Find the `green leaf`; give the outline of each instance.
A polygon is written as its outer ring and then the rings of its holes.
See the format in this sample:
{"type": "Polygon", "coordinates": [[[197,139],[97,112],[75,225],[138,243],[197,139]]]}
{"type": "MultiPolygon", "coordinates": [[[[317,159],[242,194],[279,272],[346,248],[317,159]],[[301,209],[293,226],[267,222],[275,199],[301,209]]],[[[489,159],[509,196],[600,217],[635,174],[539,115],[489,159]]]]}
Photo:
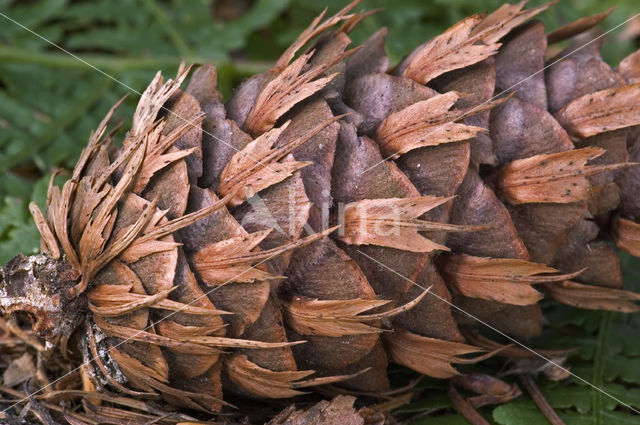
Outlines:
{"type": "MultiPolygon", "coordinates": [[[[26,27],[33,30],[37,30],[38,26],[44,21],[57,15],[67,4],[67,0],[44,0],[37,2],[16,2],[15,6],[8,10],[3,7],[4,11],[12,19],[26,27]]],[[[0,39],[8,39],[28,32],[21,27],[12,23],[10,24],[6,23],[0,26],[0,39]]]]}
{"type": "Polygon", "coordinates": [[[520,425],[543,424],[547,422],[545,417],[531,401],[520,401],[516,402],[512,402],[496,407],[493,411],[492,417],[498,424],[505,425],[520,425]]]}
{"type": "MultiPolygon", "coordinates": [[[[499,425],[549,425],[548,421],[533,402],[527,401],[525,402],[512,402],[499,406],[493,410],[493,418],[499,425]]],[[[637,425],[639,421],[638,417],[616,411],[612,412],[603,412],[601,425],[637,425]]],[[[598,422],[592,417],[575,412],[567,411],[568,412],[558,411],[559,415],[566,425],[596,425],[598,422]]]]}
{"type": "Polygon", "coordinates": [[[0,241],[0,263],[4,264],[10,259],[19,253],[32,254],[38,252],[40,237],[28,214],[26,202],[16,198],[6,197],[0,207],[0,241]]]}

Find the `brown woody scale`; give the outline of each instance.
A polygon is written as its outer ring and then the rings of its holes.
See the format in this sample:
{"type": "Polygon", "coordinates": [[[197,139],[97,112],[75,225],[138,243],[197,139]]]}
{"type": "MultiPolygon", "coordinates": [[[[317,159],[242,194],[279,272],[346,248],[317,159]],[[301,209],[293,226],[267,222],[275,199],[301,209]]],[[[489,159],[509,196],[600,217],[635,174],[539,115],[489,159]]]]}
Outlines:
{"type": "MultiPolygon", "coordinates": [[[[137,397],[162,397],[172,404],[211,411],[222,409],[223,390],[260,398],[289,398],[309,387],[334,382],[345,388],[372,392],[388,390],[387,363],[391,360],[433,377],[448,378],[459,374],[451,364],[476,362],[503,348],[467,330],[478,323],[468,315],[456,313],[446,301],[503,332],[522,339],[541,332],[540,290],[560,302],[582,308],[635,312],[638,295],[623,291],[619,259],[606,238],[611,234],[619,248],[640,256],[640,166],[640,154],[640,52],[632,54],[614,70],[603,61],[594,42],[540,72],[548,61],[548,44],[584,33],[607,16],[588,17],[546,35],[543,23],[528,20],[549,6],[526,10],[523,3],[505,5],[488,16],[473,15],[417,48],[392,69],[384,50],[386,29],[379,30],[358,48],[349,50],[349,33],[367,14],[351,13],[355,2],[331,18],[318,17],[270,70],[244,81],[227,104],[221,103],[214,66],[204,65],[192,74],[184,92],[180,88],[190,69],[181,69],[176,79],[165,82],[159,74],[143,94],[122,148],[116,148],[107,127],[112,110],[93,134],[71,177],[61,189],[51,184],[45,214],[32,204],[32,213],[42,235],[42,255],[12,259],[4,271],[1,306],[7,314],[22,310],[33,317],[35,332],[90,360],[81,368],[85,391],[109,389],[137,397]]],[[[509,346],[500,355],[522,357],[525,353],[509,346]]]]}

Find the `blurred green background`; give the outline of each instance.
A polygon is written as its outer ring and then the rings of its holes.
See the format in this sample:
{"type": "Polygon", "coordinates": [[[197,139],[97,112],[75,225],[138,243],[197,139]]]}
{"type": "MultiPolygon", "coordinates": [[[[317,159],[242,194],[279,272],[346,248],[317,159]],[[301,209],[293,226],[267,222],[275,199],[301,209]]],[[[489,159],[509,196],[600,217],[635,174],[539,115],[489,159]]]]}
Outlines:
{"type": "MultiPolygon", "coordinates": [[[[31,199],[43,204],[48,179],[53,168],[72,168],[90,133],[113,103],[129,92],[130,96],[115,117],[127,126],[138,97],[131,89],[142,92],[157,70],[172,77],[181,58],[190,63],[212,62],[218,66],[220,88],[227,100],[234,86],[251,74],[265,70],[326,5],[332,13],[345,5],[347,1],[283,0],[88,0],[0,0],[0,12],[43,37],[41,38],[0,15],[0,264],[19,253],[31,253],[37,249],[39,237],[26,208],[31,199]],[[129,87],[125,87],[48,43],[45,39],[63,47],[129,87]]],[[[568,364],[580,375],[640,410],[640,315],[626,316],[617,314],[576,310],[554,305],[546,308],[548,331],[533,346],[578,347],[568,364]]],[[[494,10],[501,4],[501,0],[367,0],[359,8],[386,8],[363,22],[351,36],[357,44],[383,25],[389,28],[387,48],[393,64],[413,48],[469,14],[494,10]]],[[[640,424],[640,417],[597,391],[571,379],[559,384],[541,381],[546,396],[568,424],[640,424]]],[[[616,9],[600,27],[607,31],[640,11],[639,0],[564,0],[538,17],[551,29],[616,5],[616,9]]],[[[464,424],[465,420],[451,410],[440,382],[429,381],[422,384],[425,397],[397,412],[402,417],[414,417],[413,424],[464,424]]],[[[530,401],[522,399],[483,412],[491,422],[510,425],[547,423],[530,401]]],[[[636,39],[622,40],[623,27],[607,35],[603,55],[612,65],[638,47],[636,39]]],[[[640,290],[640,266],[636,260],[625,256],[626,286],[640,290]]],[[[530,7],[543,2],[530,1],[530,7]]]]}

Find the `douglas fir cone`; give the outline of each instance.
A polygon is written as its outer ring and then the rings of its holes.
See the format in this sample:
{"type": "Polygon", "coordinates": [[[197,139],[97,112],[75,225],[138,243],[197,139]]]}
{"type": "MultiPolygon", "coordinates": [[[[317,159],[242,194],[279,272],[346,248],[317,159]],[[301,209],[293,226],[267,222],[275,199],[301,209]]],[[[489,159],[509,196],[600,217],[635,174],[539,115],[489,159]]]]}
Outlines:
{"type": "MultiPolygon", "coordinates": [[[[141,97],[126,138],[116,145],[108,127],[113,109],[92,134],[69,180],[61,188],[50,184],[45,212],[32,203],[31,211],[42,237],[40,255],[14,257],[1,273],[0,306],[7,316],[19,312],[32,320],[34,333],[68,360],[67,371],[80,367],[63,382],[87,392],[83,410],[63,412],[69,422],[118,423],[125,407],[110,407],[105,393],[140,400],[160,398],[177,407],[220,413],[231,394],[255,398],[291,398],[320,385],[370,393],[389,391],[387,364],[393,361],[433,378],[457,377],[456,364],[473,363],[491,356],[521,358],[534,355],[518,346],[505,346],[478,333],[479,321],[521,341],[541,333],[542,317],[538,303],[544,296],[579,308],[634,312],[640,295],[622,290],[621,265],[611,242],[632,255],[640,255],[640,156],[640,51],[626,58],[614,70],[601,59],[596,41],[578,49],[580,36],[607,15],[586,18],[549,33],[534,17],[549,5],[524,10],[524,4],[505,5],[491,14],[470,16],[417,48],[393,67],[384,51],[386,29],[380,29],[360,47],[350,48],[349,32],[369,13],[352,13],[355,2],[334,16],[316,18],[270,70],[245,80],[225,105],[217,89],[214,66],[182,67],[174,81],[157,75],[141,97]],[[548,45],[570,39],[569,48],[554,59],[548,45]]],[[[138,413],[127,420],[146,424],[150,414],[138,413]]]]}

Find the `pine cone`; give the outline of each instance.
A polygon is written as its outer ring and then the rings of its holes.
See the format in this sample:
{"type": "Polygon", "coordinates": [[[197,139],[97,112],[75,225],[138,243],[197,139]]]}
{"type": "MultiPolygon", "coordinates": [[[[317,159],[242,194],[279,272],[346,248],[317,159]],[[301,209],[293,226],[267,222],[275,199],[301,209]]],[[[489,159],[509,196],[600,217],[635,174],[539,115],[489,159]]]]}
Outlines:
{"type": "MultiPolygon", "coordinates": [[[[361,47],[348,50],[350,32],[368,13],[352,13],[356,1],[332,17],[318,16],[270,70],[245,80],[225,105],[217,90],[216,68],[206,64],[193,72],[184,91],[179,89],[191,70],[182,66],[175,80],[164,81],[159,73],[142,95],[129,132],[118,149],[107,129],[113,108],[92,135],[70,178],[61,189],[50,184],[45,215],[33,203],[30,208],[42,236],[41,255],[12,259],[3,274],[1,306],[6,314],[24,312],[31,316],[38,335],[60,345],[81,368],[85,391],[110,391],[199,410],[220,412],[227,392],[255,398],[291,398],[316,385],[332,383],[348,389],[373,392],[389,389],[386,367],[390,360],[437,379],[457,376],[456,363],[474,363],[492,355],[523,356],[530,354],[500,345],[469,330],[480,321],[512,337],[528,338],[541,333],[542,315],[538,303],[544,293],[559,302],[582,308],[634,312],[639,295],[622,290],[621,266],[609,238],[630,254],[640,255],[640,169],[632,161],[640,161],[640,51],[624,60],[615,71],[602,60],[594,43],[580,49],[579,35],[598,23],[598,19],[583,19],[546,35],[542,23],[529,20],[550,5],[525,10],[522,3],[505,5],[486,17],[473,15],[420,46],[392,69],[384,50],[386,30],[377,31],[361,47]],[[577,36],[551,67],[544,69],[549,44],[577,36]]],[[[95,402],[86,414],[117,415],[95,402]]]]}

